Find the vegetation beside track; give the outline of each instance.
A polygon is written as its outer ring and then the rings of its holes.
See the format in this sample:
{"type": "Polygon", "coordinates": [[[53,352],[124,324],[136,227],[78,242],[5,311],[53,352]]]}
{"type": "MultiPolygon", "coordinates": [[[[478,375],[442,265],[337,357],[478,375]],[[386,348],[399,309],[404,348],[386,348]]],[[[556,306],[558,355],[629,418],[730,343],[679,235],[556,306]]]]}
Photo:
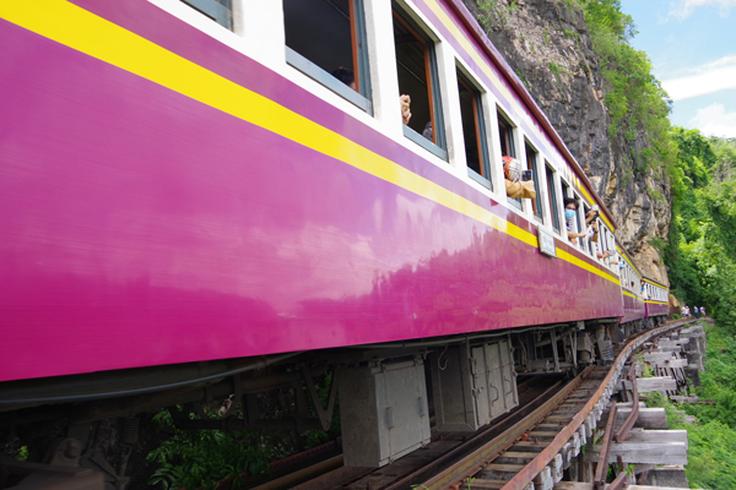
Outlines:
{"type": "Polygon", "coordinates": [[[701,377],[701,384],[696,390],[696,394],[703,400],[713,400],[714,404],[690,404],[682,406],[676,406],[661,394],[648,394],[647,406],[661,406],[666,409],[670,428],[687,430],[689,446],[688,451],[688,463],[686,470],[691,487],[719,490],[736,489],[736,336],[725,329],[714,325],[706,325],[706,331],[708,343],[705,364],[705,371],[701,377]]]}

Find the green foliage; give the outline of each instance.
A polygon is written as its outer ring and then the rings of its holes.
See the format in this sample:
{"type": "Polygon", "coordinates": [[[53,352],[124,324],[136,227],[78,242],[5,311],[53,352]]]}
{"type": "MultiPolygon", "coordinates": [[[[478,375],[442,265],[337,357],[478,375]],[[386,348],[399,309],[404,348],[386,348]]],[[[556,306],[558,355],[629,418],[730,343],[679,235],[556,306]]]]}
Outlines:
{"type": "Polygon", "coordinates": [[[736,338],[725,329],[718,327],[706,327],[708,342],[706,357],[706,369],[702,377],[702,384],[697,390],[697,394],[703,399],[715,400],[715,405],[687,405],[683,408],[696,420],[691,423],[686,420],[686,413],[674,405],[661,393],[650,393],[646,395],[646,402],[648,407],[664,407],[667,413],[669,427],[675,429],[686,429],[688,433],[688,462],[686,469],[690,486],[696,488],[719,489],[736,489],[736,413],[734,403],[736,399],[736,384],[733,380],[736,373],[736,338]]]}
{"type": "Polygon", "coordinates": [[[676,128],[671,132],[678,149],[678,157],[670,172],[672,187],[672,220],[664,256],[668,271],[673,293],[687,304],[706,305],[718,320],[721,326],[736,333],[736,249],[732,246],[736,241],[736,204],[733,198],[736,193],[736,176],[729,172],[736,161],[736,142],[703,137],[697,130],[685,130],[676,128]]]}
{"type": "Polygon", "coordinates": [[[549,62],[548,64],[548,68],[551,73],[556,77],[559,77],[562,71],[562,69],[558,64],[553,62],[549,62]]]}
{"type": "MultiPolygon", "coordinates": [[[[209,430],[189,431],[177,429],[168,410],[163,410],[155,416],[154,421],[163,429],[172,434],[162,444],[147,455],[147,460],[158,467],[149,479],[149,484],[164,489],[214,489],[219,481],[228,478],[232,479],[234,488],[238,488],[238,480],[242,474],[259,475],[268,472],[270,460],[285,454],[284,448],[277,442],[247,431],[226,432],[219,430],[209,430]]],[[[189,413],[188,417],[193,419],[196,415],[189,413]]]]}
{"type": "Polygon", "coordinates": [[[27,445],[21,445],[16,454],[15,459],[18,461],[27,461],[30,455],[29,449],[27,445]]]}
{"type": "Polygon", "coordinates": [[[625,146],[632,148],[630,155],[635,163],[635,172],[645,173],[651,169],[659,170],[668,168],[675,160],[675,147],[669,134],[670,126],[668,117],[670,108],[668,99],[658,80],[653,76],[651,63],[645,53],[634,49],[628,42],[635,32],[632,18],[621,11],[619,0],[578,0],[590,32],[593,48],[600,62],[601,70],[605,83],[605,104],[610,115],[609,135],[613,138],[622,138],[625,146]],[[636,145],[637,140],[644,140],[648,145],[636,145]]]}

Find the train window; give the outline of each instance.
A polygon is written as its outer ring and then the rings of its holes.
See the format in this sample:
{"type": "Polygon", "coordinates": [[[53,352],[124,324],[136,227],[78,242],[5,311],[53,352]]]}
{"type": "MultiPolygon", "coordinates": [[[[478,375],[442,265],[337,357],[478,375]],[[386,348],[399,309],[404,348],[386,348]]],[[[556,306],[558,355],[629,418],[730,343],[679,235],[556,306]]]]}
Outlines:
{"type": "Polygon", "coordinates": [[[404,123],[404,134],[410,139],[441,158],[448,159],[445,149],[444,126],[441,107],[438,70],[435,53],[435,42],[398,4],[393,3],[393,24],[399,88],[401,102],[397,104],[397,113],[400,109],[404,123]]]}
{"type": "Polygon", "coordinates": [[[543,221],[542,194],[540,186],[540,182],[538,162],[538,152],[525,140],[525,145],[527,165],[527,170],[531,172],[531,179],[533,179],[536,196],[531,201],[533,213],[540,221],[543,221]]]}
{"type": "Polygon", "coordinates": [[[514,127],[502,113],[499,108],[498,113],[499,136],[501,147],[501,154],[504,156],[516,157],[516,153],[514,141],[514,127]]]}
{"type": "Polygon", "coordinates": [[[364,110],[371,112],[370,89],[363,4],[361,0],[283,0],[284,22],[286,45],[286,58],[288,63],[364,110]]]}
{"type": "Polygon", "coordinates": [[[470,177],[482,177],[481,182],[490,185],[490,171],[488,151],[486,144],[487,138],[482,105],[481,92],[464,72],[458,67],[457,72],[458,87],[466,158],[470,177]]]}
{"type": "MultiPolygon", "coordinates": [[[[561,179],[561,187],[562,191],[563,203],[565,198],[575,197],[571,192],[569,187],[565,181],[561,179]]],[[[573,219],[568,227],[568,221],[566,218],[565,225],[565,229],[564,236],[570,240],[567,234],[568,231],[577,232],[578,230],[574,229],[573,223],[575,222],[573,219]]],[[[565,213],[567,209],[563,209],[563,213],[565,213]]]]}
{"type": "MultiPolygon", "coordinates": [[[[582,239],[583,248],[589,255],[594,255],[592,242],[588,236],[587,236],[582,239]]],[[[590,207],[583,202],[583,206],[582,207],[584,219],[583,222],[586,226],[585,228],[587,231],[587,218],[590,211],[590,207]]]]}
{"type": "Polygon", "coordinates": [[[560,226],[558,201],[555,184],[555,177],[554,170],[547,164],[545,164],[546,177],[547,183],[547,193],[548,201],[553,228],[558,232],[560,232],[560,226]]]}
{"type": "MultiPolygon", "coordinates": [[[[499,134],[499,138],[501,147],[501,153],[502,157],[509,157],[516,158],[517,155],[515,146],[514,127],[511,123],[501,111],[497,108],[499,134]]],[[[507,180],[516,180],[520,179],[521,175],[515,175],[521,173],[521,169],[513,170],[508,173],[504,167],[504,175],[507,180]]],[[[507,200],[520,210],[522,209],[522,202],[520,198],[514,198],[510,197],[507,189],[507,200]]],[[[507,188],[510,183],[508,181],[506,184],[507,188]]]]}
{"type": "MultiPolygon", "coordinates": [[[[584,217],[585,215],[583,210],[584,206],[579,206],[576,214],[576,218],[577,230],[581,233],[585,231],[584,222],[584,217]]],[[[582,250],[586,249],[587,238],[577,239],[577,246],[582,250]]],[[[577,201],[578,203],[583,202],[581,198],[573,192],[573,196],[577,201]]]]}
{"type": "Polygon", "coordinates": [[[232,30],[232,0],[180,0],[184,3],[228,29],[232,30]]]}

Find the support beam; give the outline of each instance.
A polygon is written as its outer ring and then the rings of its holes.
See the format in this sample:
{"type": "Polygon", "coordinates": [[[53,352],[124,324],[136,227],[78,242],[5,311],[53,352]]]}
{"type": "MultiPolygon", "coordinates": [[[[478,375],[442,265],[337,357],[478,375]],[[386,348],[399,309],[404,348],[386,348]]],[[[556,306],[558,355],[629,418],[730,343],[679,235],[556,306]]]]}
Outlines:
{"type": "MultiPolygon", "coordinates": [[[[677,391],[677,383],[675,379],[668,376],[658,376],[660,377],[641,378],[637,378],[637,385],[639,393],[656,392],[654,391],[665,393],[668,391],[677,391]]],[[[624,390],[631,390],[631,382],[625,379],[621,384],[624,390]]]]}
{"type": "MultiPolygon", "coordinates": [[[[615,463],[619,455],[625,464],[687,464],[687,430],[635,430],[631,431],[629,439],[625,442],[612,444],[608,456],[608,463],[615,463]]],[[[599,456],[599,449],[597,445],[590,457],[591,461],[597,461],[599,456]]]]}
{"type": "MultiPolygon", "coordinates": [[[[634,427],[646,429],[667,429],[668,427],[665,408],[639,408],[639,415],[634,427]]],[[[622,423],[631,411],[631,407],[626,407],[624,408],[619,408],[617,415],[617,425],[622,423]]]]}

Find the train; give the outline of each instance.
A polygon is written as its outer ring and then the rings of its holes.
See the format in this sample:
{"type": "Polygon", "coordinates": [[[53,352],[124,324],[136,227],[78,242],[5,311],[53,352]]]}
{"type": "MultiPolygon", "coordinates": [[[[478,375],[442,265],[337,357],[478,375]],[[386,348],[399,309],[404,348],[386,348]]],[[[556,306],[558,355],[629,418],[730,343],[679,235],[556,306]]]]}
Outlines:
{"type": "MultiPolygon", "coordinates": [[[[406,383],[395,391],[395,415],[406,407],[400,392],[419,399],[419,412],[445,413],[447,426],[475,428],[494,416],[493,403],[513,407],[516,374],[560,370],[605,357],[613,342],[632,330],[661,322],[669,313],[668,285],[642,274],[616,237],[617,222],[547,117],[461,0],[192,0],[42,1],[7,0],[0,4],[2,115],[0,135],[0,277],[0,327],[0,430],[80,403],[105,416],[120,416],[121,404],[132,414],[179,400],[164,395],[240,377],[252,383],[266,368],[310,364],[337,369],[336,398],[363,420],[380,420],[376,407],[366,419],[365,400],[376,400],[378,384],[406,383]],[[496,398],[486,403],[462,396],[472,417],[454,417],[437,397],[480,381],[459,367],[451,381],[436,365],[481,361],[507,388],[484,384],[496,398]],[[590,224],[597,231],[571,240],[570,229],[583,230],[590,224]],[[565,198],[574,198],[578,206],[566,215],[565,198]],[[504,168],[504,156],[518,168],[504,168]]],[[[365,432],[346,433],[349,421],[343,420],[344,453],[356,465],[382,465],[420,446],[429,438],[429,419],[425,415],[407,438],[374,440],[375,455],[360,454],[365,432]]],[[[241,393],[236,382],[222,393],[241,393]]]]}

